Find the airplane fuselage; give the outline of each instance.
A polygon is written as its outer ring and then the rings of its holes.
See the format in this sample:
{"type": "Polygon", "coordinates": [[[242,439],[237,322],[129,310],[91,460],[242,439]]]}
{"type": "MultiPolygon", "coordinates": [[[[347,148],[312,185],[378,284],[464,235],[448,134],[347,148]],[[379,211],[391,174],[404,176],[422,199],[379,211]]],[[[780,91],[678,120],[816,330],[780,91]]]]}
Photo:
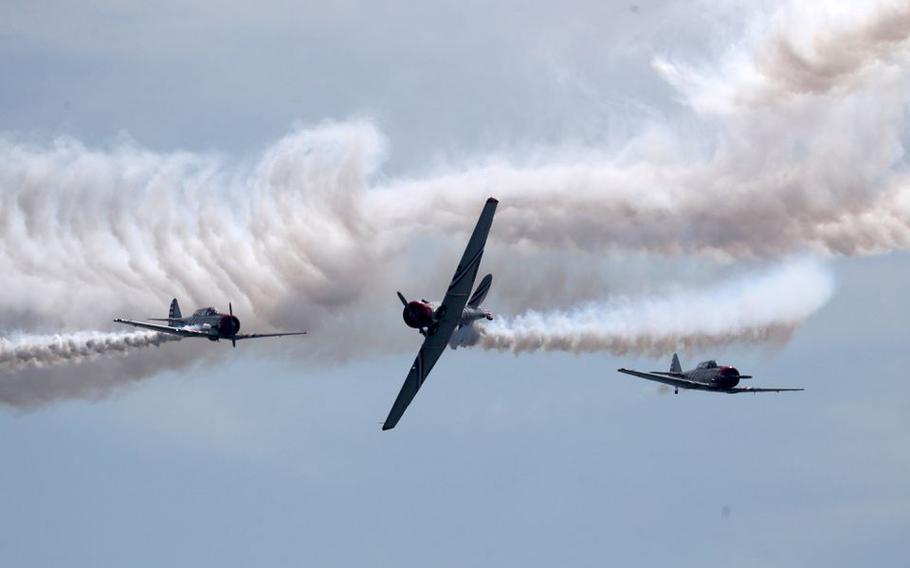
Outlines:
{"type": "Polygon", "coordinates": [[[719,390],[731,389],[737,386],[740,381],[740,373],[735,367],[729,366],[710,368],[700,369],[694,369],[681,373],[684,379],[702,384],[706,387],[719,390]]]}
{"type": "Polygon", "coordinates": [[[228,314],[223,314],[218,312],[213,308],[203,308],[198,310],[188,317],[170,320],[170,325],[206,332],[210,341],[217,341],[221,339],[231,339],[240,331],[240,322],[238,317],[228,314]]]}
{"type": "MultiPolygon", "coordinates": [[[[437,303],[424,300],[415,300],[407,303],[403,310],[403,319],[407,326],[420,330],[424,334],[431,333],[435,326],[444,314],[441,306],[437,303]]],[[[468,306],[463,310],[459,325],[462,326],[469,325],[475,321],[482,319],[493,320],[493,315],[489,311],[468,306]]]]}

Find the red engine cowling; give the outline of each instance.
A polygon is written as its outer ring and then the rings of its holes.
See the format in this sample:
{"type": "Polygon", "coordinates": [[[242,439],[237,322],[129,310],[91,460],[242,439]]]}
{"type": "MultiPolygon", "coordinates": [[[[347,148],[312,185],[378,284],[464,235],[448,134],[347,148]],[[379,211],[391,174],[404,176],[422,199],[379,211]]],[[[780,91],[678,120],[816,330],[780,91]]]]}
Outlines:
{"type": "Polygon", "coordinates": [[[240,330],[240,323],[238,317],[231,315],[222,315],[218,323],[219,334],[223,337],[232,337],[240,330]]]}
{"type": "Polygon", "coordinates": [[[410,327],[418,329],[427,328],[431,326],[434,322],[433,310],[431,306],[425,302],[415,301],[411,301],[404,307],[403,314],[403,318],[406,324],[410,327]]]}
{"type": "Polygon", "coordinates": [[[731,388],[737,385],[740,380],[740,372],[734,367],[728,366],[720,368],[720,380],[718,381],[724,388],[731,388]]]}

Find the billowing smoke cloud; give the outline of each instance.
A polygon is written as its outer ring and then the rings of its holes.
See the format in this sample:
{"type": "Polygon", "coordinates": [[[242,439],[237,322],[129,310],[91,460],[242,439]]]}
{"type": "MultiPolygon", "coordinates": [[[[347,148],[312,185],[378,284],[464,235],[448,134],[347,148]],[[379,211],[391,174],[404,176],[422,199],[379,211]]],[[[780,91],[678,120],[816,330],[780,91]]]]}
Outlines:
{"type": "Polygon", "coordinates": [[[390,184],[399,195],[423,195],[426,199],[394,200],[378,193],[371,208],[397,220],[392,226],[410,227],[409,220],[424,219],[428,225],[457,218],[484,192],[495,192],[503,201],[496,237],[506,242],[597,251],[644,251],[665,255],[697,254],[732,259],[775,256],[808,250],[831,254],[863,254],[907,248],[910,242],[910,185],[900,163],[904,153],[910,36],[910,10],[905,3],[884,2],[794,3],[756,21],[740,44],[702,68],[660,57],[654,60],[654,69],[679,91],[680,102],[695,113],[687,122],[652,124],[618,151],[553,152],[529,164],[489,158],[478,167],[456,170],[447,175],[390,184]]]}
{"type": "Polygon", "coordinates": [[[176,337],[161,334],[154,332],[139,331],[122,333],[78,332],[68,334],[46,335],[20,335],[13,338],[0,338],[0,372],[10,372],[66,364],[76,364],[91,360],[103,355],[124,354],[136,349],[152,346],[158,346],[166,342],[180,340],[176,337]]]}
{"type": "Polygon", "coordinates": [[[514,317],[508,317],[463,328],[453,340],[453,345],[477,345],[486,349],[509,350],[515,353],[538,351],[563,351],[575,353],[605,351],[620,355],[629,353],[659,355],[677,350],[702,349],[737,342],[786,342],[798,326],[825,304],[833,294],[833,278],[821,266],[812,262],[791,262],[765,274],[748,274],[736,280],[703,290],[674,292],[664,296],[651,298],[615,298],[604,304],[593,304],[566,311],[530,312],[514,317]]]}
{"type": "Polygon", "coordinates": [[[739,47],[723,55],[719,65],[712,66],[715,71],[704,73],[685,65],[678,65],[661,58],[655,59],[655,67],[686,96],[686,101],[702,113],[726,113],[766,106],[781,108],[789,105],[801,96],[842,95],[864,89],[887,73],[896,73],[905,66],[908,53],[907,39],[910,32],[910,7],[903,1],[883,0],[868,2],[843,2],[836,6],[802,2],[783,4],[767,18],[757,19],[739,47]]]}
{"type": "Polygon", "coordinates": [[[78,325],[107,323],[117,311],[142,316],[165,315],[170,297],[177,296],[185,307],[232,301],[242,316],[273,315],[278,312],[310,313],[315,306],[330,309],[356,301],[368,282],[369,269],[379,264],[383,243],[377,227],[364,218],[362,198],[366,177],[381,150],[381,139],[371,126],[357,123],[326,126],[290,136],[269,149],[252,170],[228,167],[222,158],[189,154],[155,154],[128,144],[107,152],[92,150],[71,139],[57,140],[51,148],[0,142],[0,266],[4,268],[5,291],[0,297],[0,317],[9,322],[12,316],[43,325],[78,325]]]}
{"type": "MultiPolygon", "coordinates": [[[[383,179],[379,174],[386,142],[370,122],[332,123],[290,134],[266,150],[258,161],[235,163],[216,155],[151,152],[128,142],[108,150],[93,149],[66,137],[46,146],[20,143],[10,137],[0,142],[0,265],[5,283],[0,299],[0,326],[46,333],[103,328],[113,316],[163,316],[171,296],[189,308],[232,301],[246,331],[290,327],[315,331],[298,349],[329,360],[352,356],[349,345],[358,345],[359,353],[403,347],[383,331],[398,315],[376,307],[389,305],[402,274],[414,274],[410,244],[416,236],[463,235],[471,226],[484,197],[495,194],[502,202],[489,245],[533,254],[538,251],[637,252],[736,259],[771,258],[805,251],[859,255],[910,246],[910,191],[900,164],[907,97],[909,19],[906,5],[883,1],[841,4],[797,3],[754,21],[740,44],[702,68],[661,56],[653,66],[679,92],[681,120],[643,126],[642,133],[619,149],[543,150],[533,159],[482,158],[479,165],[454,166],[447,173],[406,179],[383,179]]],[[[582,337],[566,333],[537,347],[583,350],[600,341],[617,353],[625,348],[649,352],[686,342],[683,326],[661,340],[620,322],[633,320],[631,309],[656,319],[651,302],[631,304],[579,309],[574,315],[605,318],[582,337]]],[[[740,323],[738,305],[724,303],[730,325],[707,328],[689,339],[702,346],[735,339],[780,340],[802,320],[782,305],[770,303],[759,318],[740,323]]],[[[93,392],[116,381],[87,372],[71,382],[93,392]]],[[[513,329],[529,329],[531,314],[512,321],[513,329]]],[[[560,328],[553,314],[536,316],[550,329],[560,328]]],[[[535,338],[516,333],[507,348],[535,338]]],[[[422,273],[437,271],[423,259],[422,273]]],[[[79,389],[69,386],[65,396],[78,396],[79,389]]]]}

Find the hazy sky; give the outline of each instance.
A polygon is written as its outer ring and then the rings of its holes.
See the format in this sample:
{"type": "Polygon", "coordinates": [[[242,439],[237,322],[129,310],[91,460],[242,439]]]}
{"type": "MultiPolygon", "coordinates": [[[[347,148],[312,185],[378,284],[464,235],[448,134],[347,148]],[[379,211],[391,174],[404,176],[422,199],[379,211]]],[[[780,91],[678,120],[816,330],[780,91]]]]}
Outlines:
{"type": "MultiPolygon", "coordinates": [[[[687,195],[686,210],[657,222],[645,211],[603,206],[633,218],[617,230],[598,209],[547,234],[504,204],[483,266],[497,273],[487,307],[511,313],[646,292],[652,297],[686,287],[700,289],[789,260],[810,257],[833,276],[835,295],[785,342],[749,342],[681,356],[687,369],[703,357],[734,363],[758,385],[805,386],[803,394],[752,396],[670,393],[615,372],[618,367],[662,369],[672,356],[542,353],[520,355],[467,349],[446,353],[396,430],[379,431],[419,344],[418,334],[402,325],[394,290],[436,297],[453,269],[474,211],[454,198],[440,205],[443,226],[402,223],[419,241],[396,257],[335,239],[325,249],[351,253],[351,263],[316,262],[327,282],[281,293],[282,301],[263,309],[252,292],[236,300],[262,324],[314,326],[313,336],[287,347],[184,342],[48,374],[1,374],[0,557],[10,566],[466,566],[603,566],[607,563],[688,566],[902,565],[910,526],[910,391],[905,370],[907,247],[900,230],[906,223],[904,143],[910,25],[900,2],[872,2],[887,18],[844,18],[860,1],[822,14],[787,2],[466,2],[213,3],[10,2],[0,7],[0,192],[57,199],[73,191],[86,215],[72,226],[103,224],[109,202],[129,211],[139,230],[152,229],[170,203],[135,200],[127,182],[108,183],[104,175],[76,185],[78,146],[95,162],[152,167],[163,192],[186,172],[223,182],[228,206],[257,179],[274,179],[285,156],[365,145],[362,176],[372,192],[439,195],[477,179],[504,181],[517,202],[521,183],[556,176],[565,164],[608,162],[617,169],[593,180],[633,179],[643,162],[661,166],[643,178],[666,184],[666,195],[644,184],[628,191],[648,204],[687,195]],[[31,380],[55,384],[62,400],[16,408],[13,393],[31,380]],[[42,169],[46,186],[24,186],[14,161],[21,146],[42,169]],[[503,161],[519,171],[493,175],[475,166],[503,161]],[[342,282],[352,267],[376,275],[342,282]],[[194,350],[207,351],[202,364],[190,365],[194,350]]],[[[0,300],[0,320],[10,333],[100,327],[124,310],[166,309],[167,281],[121,296],[40,262],[25,270],[8,255],[18,241],[0,246],[8,297],[0,300]]],[[[176,292],[222,304],[246,291],[192,276],[211,273],[192,266],[176,292]]],[[[48,265],[102,246],[74,236],[75,246],[48,239],[48,265]]],[[[299,245],[319,248],[321,200],[335,197],[304,194],[315,236],[299,245]]],[[[242,250],[211,250],[248,270],[242,250]]],[[[571,182],[564,195],[586,201],[587,185],[571,182]]],[[[143,262],[127,256],[102,259],[111,266],[143,262]]],[[[400,219],[379,207],[369,213],[400,219]]],[[[562,186],[539,190],[559,197],[562,186]]]]}

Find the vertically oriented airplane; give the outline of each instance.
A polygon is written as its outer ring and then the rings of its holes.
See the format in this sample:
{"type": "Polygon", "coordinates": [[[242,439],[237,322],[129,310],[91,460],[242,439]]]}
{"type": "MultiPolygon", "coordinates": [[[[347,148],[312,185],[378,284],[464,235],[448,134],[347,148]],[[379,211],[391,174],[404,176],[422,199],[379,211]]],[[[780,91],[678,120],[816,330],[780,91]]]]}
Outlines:
{"type": "Polygon", "coordinates": [[[418,329],[425,338],[419,352],[382,428],[388,430],[394,428],[426,379],[428,375],[446,347],[456,329],[480,319],[492,319],[492,314],[479,307],[492,285],[492,275],[486,275],[472,295],[471,293],[498,202],[495,198],[488,198],[442,302],[438,305],[425,300],[408,301],[399,291],[397,295],[404,305],[403,318],[407,326],[418,329]]]}

